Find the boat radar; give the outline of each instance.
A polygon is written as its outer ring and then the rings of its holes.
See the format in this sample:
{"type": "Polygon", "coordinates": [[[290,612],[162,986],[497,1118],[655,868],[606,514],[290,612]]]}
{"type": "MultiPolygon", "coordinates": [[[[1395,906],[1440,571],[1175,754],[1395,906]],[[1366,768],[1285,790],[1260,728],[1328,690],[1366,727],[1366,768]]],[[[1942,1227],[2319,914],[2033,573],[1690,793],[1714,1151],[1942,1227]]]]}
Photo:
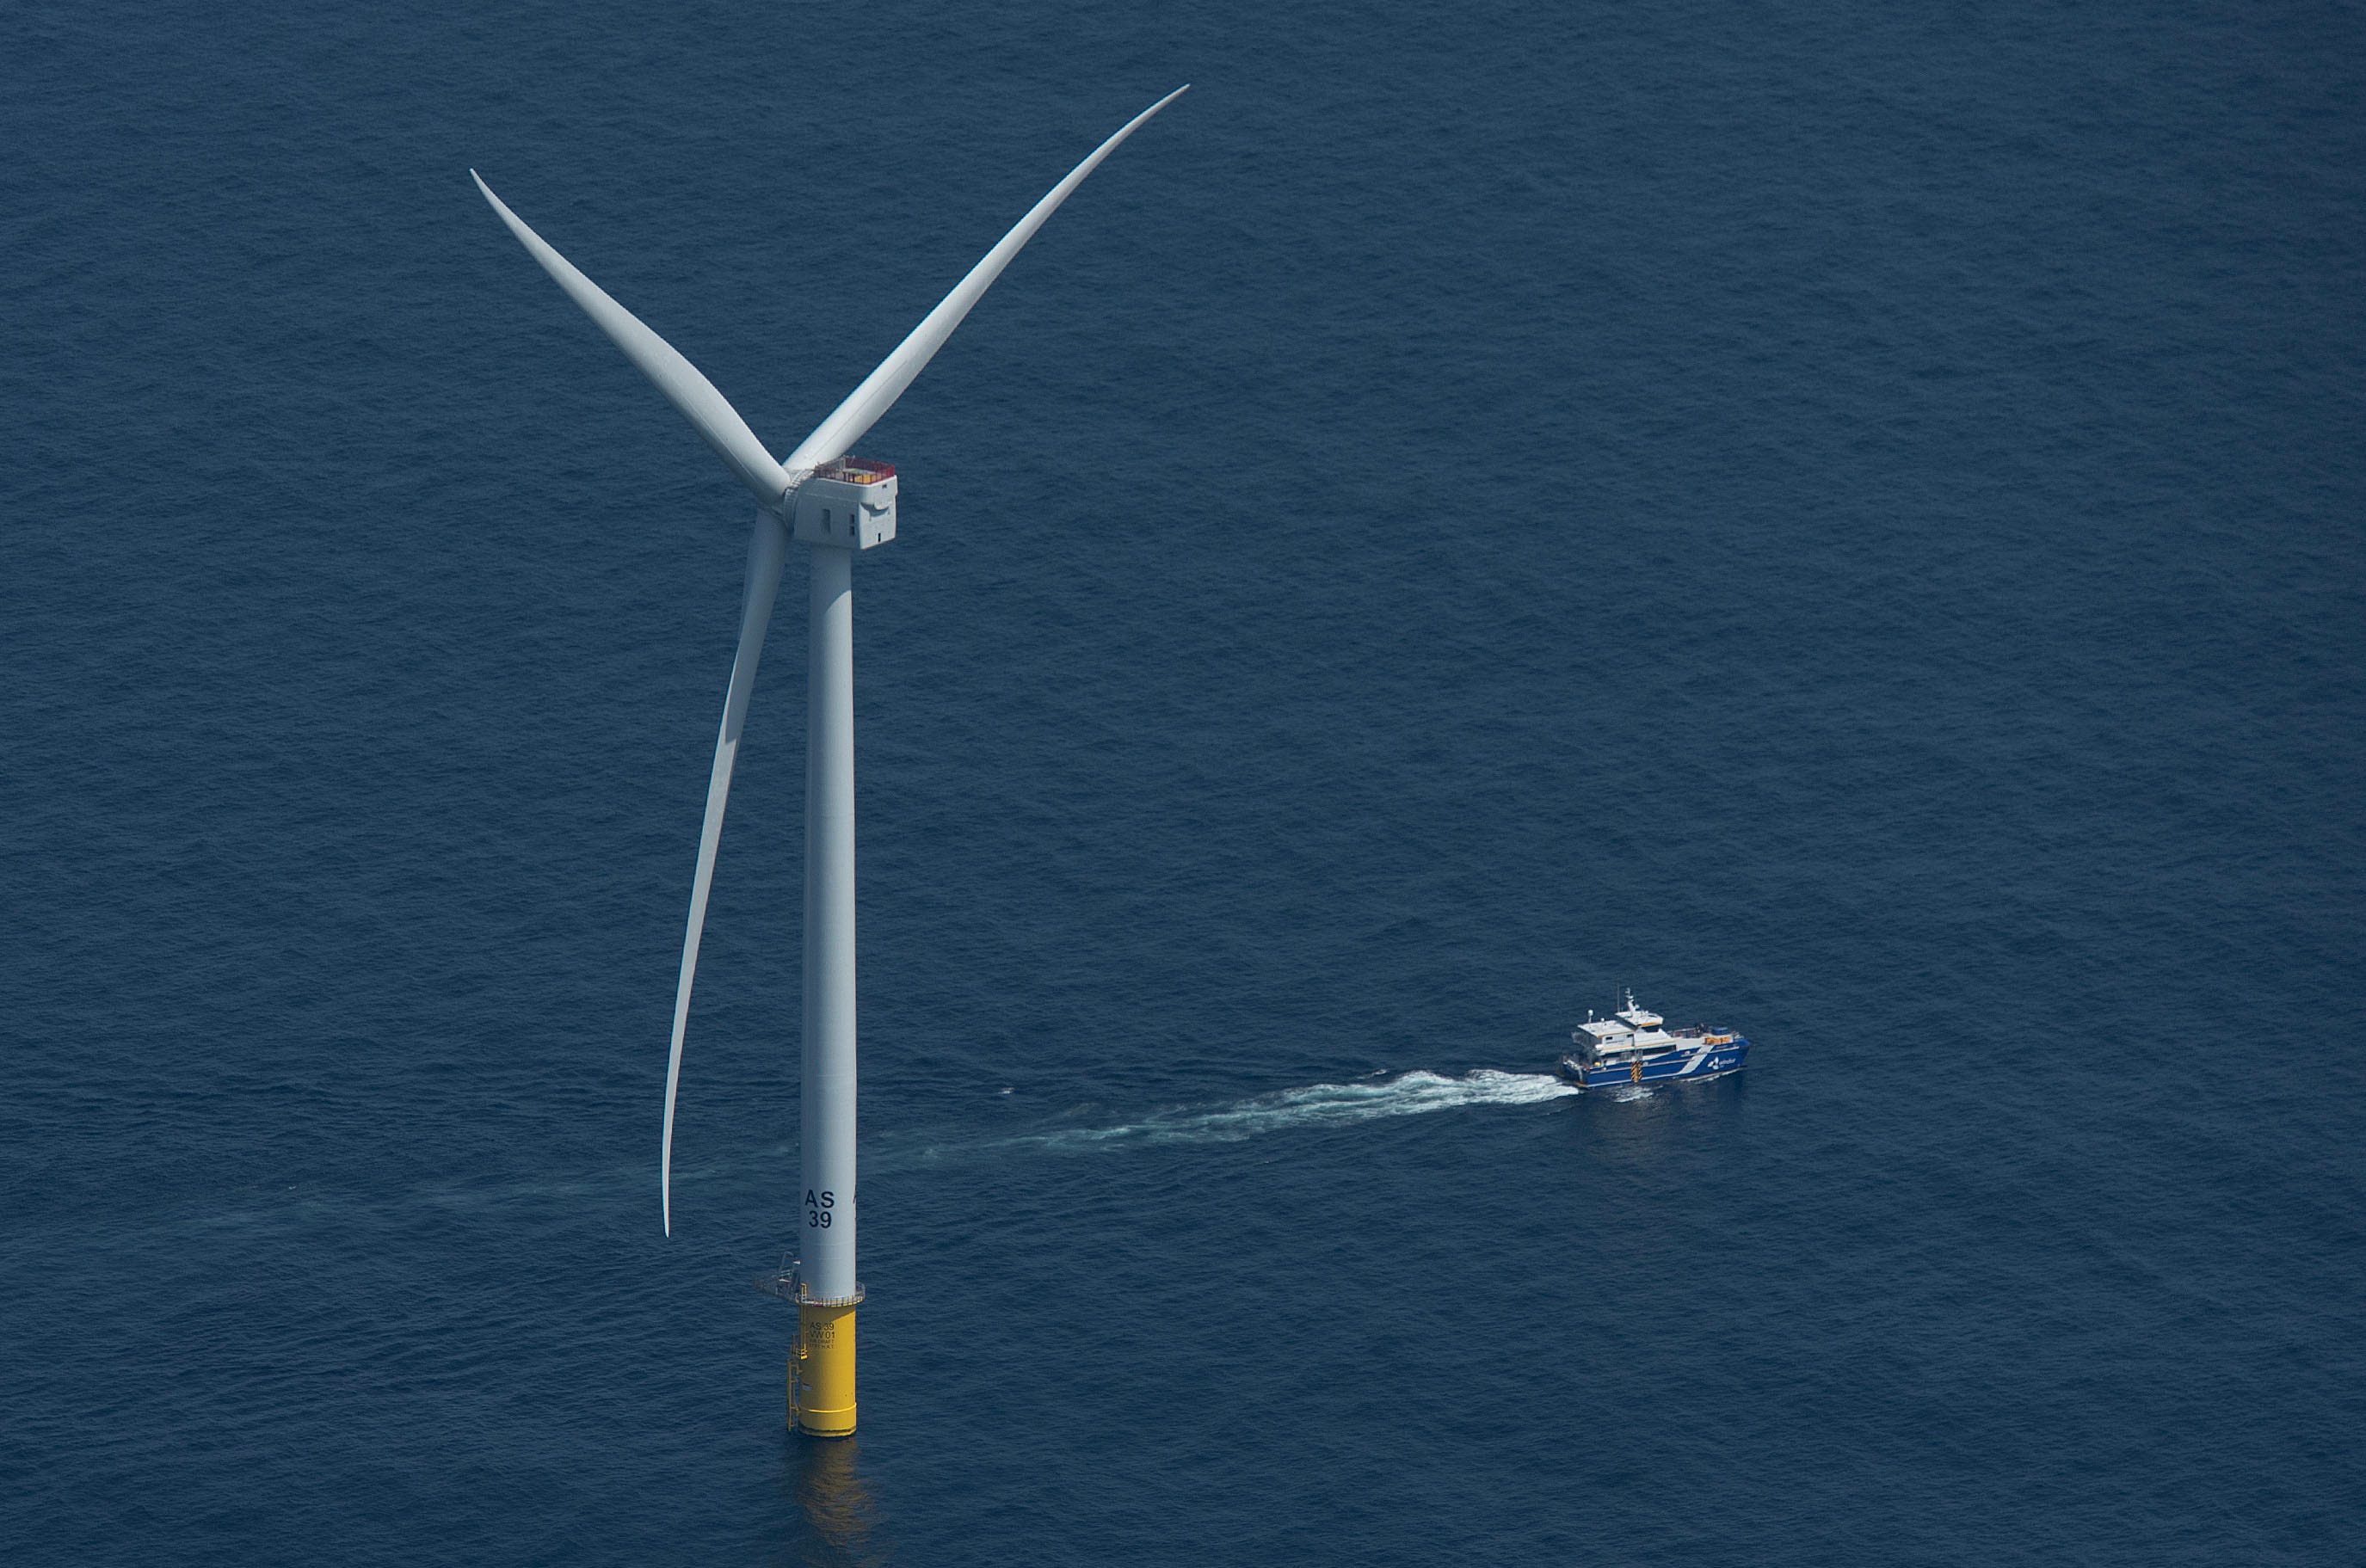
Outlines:
{"type": "Polygon", "coordinates": [[[796,1211],[803,1254],[760,1282],[798,1306],[798,1334],[789,1364],[789,1421],[809,1436],[845,1437],[856,1429],[855,1316],[865,1293],[857,1277],[855,894],[851,574],[854,555],[896,537],[897,479],[892,466],[849,458],[848,452],[897,400],[1021,248],[1109,154],[1185,89],[1177,89],[1128,122],[1057,184],[785,460],[776,460],[719,391],[688,360],[542,241],[470,171],[487,202],[535,260],[657,387],[753,493],[759,505],[748,556],[740,626],[708,787],[679,974],[667,1070],[660,1166],[661,1220],[670,1235],[670,1146],[687,1014],[729,785],[761,648],[792,539],[810,548],[808,739],[804,924],[800,1200],[796,1211]]]}

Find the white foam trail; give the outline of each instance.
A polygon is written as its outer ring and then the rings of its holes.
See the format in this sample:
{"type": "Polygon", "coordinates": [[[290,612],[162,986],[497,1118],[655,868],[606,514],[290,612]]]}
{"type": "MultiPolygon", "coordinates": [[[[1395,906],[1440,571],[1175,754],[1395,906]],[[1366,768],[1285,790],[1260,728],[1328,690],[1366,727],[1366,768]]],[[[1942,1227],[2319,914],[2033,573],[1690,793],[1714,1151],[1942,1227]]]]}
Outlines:
{"type": "Polygon", "coordinates": [[[1519,1105],[1546,1102],[1579,1092],[1573,1085],[1549,1074],[1519,1074],[1479,1068],[1457,1079],[1417,1069],[1382,1082],[1327,1083],[1280,1091],[1214,1109],[1160,1112],[1134,1122],[1101,1128],[1074,1128],[1003,1139],[1001,1146],[1074,1149],[1135,1142],[1155,1144],[1234,1141],[1291,1127],[1341,1124],[1482,1105],[1519,1105]]]}
{"type": "MultiPolygon", "coordinates": [[[[1003,1148],[1077,1153],[1110,1146],[1233,1142],[1293,1127],[1331,1126],[1474,1106],[1544,1103],[1579,1092],[1559,1077],[1478,1069],[1456,1078],[1419,1069],[1382,1081],[1320,1084],[1275,1092],[1222,1107],[1162,1111],[1115,1126],[1063,1129],[985,1141],[914,1148],[909,1143],[867,1143],[863,1148],[864,1168],[875,1171],[929,1166],[1003,1148]]],[[[327,1223],[350,1224],[358,1214],[390,1215],[426,1207],[465,1213],[488,1213],[513,1204],[562,1204],[573,1208],[621,1202],[648,1180],[642,1166],[619,1166],[605,1170],[506,1181],[454,1181],[361,1193],[289,1187],[235,1208],[175,1216],[162,1223],[221,1230],[263,1231],[327,1223]]],[[[772,1174],[795,1157],[795,1145],[783,1142],[747,1157],[682,1169],[703,1181],[744,1184],[756,1170],[772,1174]]],[[[1642,1098],[1647,1087],[1613,1091],[1614,1099],[1642,1098]]]]}

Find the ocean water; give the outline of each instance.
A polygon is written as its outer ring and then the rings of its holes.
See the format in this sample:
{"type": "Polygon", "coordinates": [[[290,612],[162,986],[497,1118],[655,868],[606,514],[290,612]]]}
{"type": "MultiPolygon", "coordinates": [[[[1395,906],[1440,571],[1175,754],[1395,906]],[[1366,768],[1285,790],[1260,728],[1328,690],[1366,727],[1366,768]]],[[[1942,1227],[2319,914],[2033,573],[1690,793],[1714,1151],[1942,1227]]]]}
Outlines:
{"type": "Polygon", "coordinates": [[[2360,1157],[2366,900],[2366,31],[2350,6],[1486,6],[214,7],[96,4],[6,17],[0,169],[0,1561],[97,1562],[2355,1563],[2366,1537],[2366,1157],[2360,1157]],[[902,535],[856,577],[864,1198],[862,1435],[831,1446],[783,1432],[784,1309],[748,1288],[793,1240],[805,612],[785,588],[732,801],[683,1075],[672,1240],[659,1235],[656,1157],[671,985],[748,524],[739,487],[499,228],[467,169],[690,356],[785,452],[1066,167],[1144,104],[1193,82],[1062,210],[862,449],[903,470],[902,535]],[[1546,1074],[1570,1027],[1617,988],[1757,1042],[1741,1079],[1639,1096],[1572,1096],[1546,1074]]]}

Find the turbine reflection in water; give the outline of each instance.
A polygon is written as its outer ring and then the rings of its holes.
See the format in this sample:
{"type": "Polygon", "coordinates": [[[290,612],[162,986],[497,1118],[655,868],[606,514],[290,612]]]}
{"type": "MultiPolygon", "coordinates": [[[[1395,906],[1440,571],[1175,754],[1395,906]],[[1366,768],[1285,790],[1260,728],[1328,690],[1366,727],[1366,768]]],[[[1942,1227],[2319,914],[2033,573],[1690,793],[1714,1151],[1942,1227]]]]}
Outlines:
{"type": "Polygon", "coordinates": [[[787,1442],[783,1485],[796,1509],[787,1561],[820,1568],[850,1568],[887,1562],[893,1552],[879,1531],[875,1503],[861,1472],[860,1438],[820,1439],[792,1435],[787,1442]]]}

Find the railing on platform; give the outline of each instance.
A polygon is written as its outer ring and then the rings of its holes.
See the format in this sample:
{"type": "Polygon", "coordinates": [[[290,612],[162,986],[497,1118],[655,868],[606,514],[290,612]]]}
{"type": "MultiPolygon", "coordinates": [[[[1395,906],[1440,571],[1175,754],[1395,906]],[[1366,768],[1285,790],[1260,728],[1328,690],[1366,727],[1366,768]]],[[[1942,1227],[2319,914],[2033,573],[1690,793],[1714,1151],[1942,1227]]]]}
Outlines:
{"type": "Polygon", "coordinates": [[[839,1297],[825,1296],[809,1293],[801,1276],[801,1260],[784,1253],[779,1267],[772,1272],[756,1276],[752,1282],[759,1291],[796,1305],[849,1306],[859,1305],[865,1298],[865,1287],[858,1280],[851,1295],[839,1297]]]}
{"type": "Polygon", "coordinates": [[[812,476],[861,485],[875,484],[896,476],[896,471],[892,465],[873,460],[842,457],[817,466],[812,476]]]}

